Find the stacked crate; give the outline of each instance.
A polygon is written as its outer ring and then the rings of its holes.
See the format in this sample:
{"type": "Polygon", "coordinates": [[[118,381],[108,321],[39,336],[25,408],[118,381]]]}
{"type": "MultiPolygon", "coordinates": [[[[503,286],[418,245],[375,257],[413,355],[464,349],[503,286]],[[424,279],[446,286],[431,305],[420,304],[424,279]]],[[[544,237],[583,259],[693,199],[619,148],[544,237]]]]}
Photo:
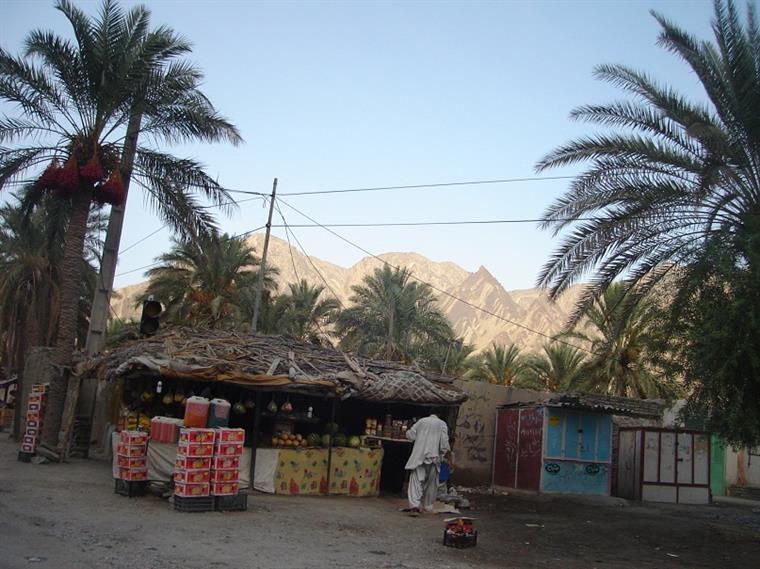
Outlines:
{"type": "Polygon", "coordinates": [[[225,496],[236,495],[239,489],[240,463],[243,452],[245,433],[243,429],[219,428],[216,431],[216,441],[214,447],[214,456],[212,460],[211,483],[211,494],[215,496],[225,496]]]}
{"type": "Polygon", "coordinates": [[[26,415],[25,429],[22,439],[19,455],[19,460],[24,461],[29,461],[36,452],[42,431],[42,425],[47,397],[48,388],[48,384],[38,384],[32,384],[31,392],[28,397],[26,415]]]}
{"type": "Polygon", "coordinates": [[[143,431],[133,430],[120,431],[116,452],[116,459],[118,474],[115,484],[115,492],[130,497],[144,495],[147,484],[147,455],[148,433],[143,431]]]}
{"type": "Polygon", "coordinates": [[[180,428],[178,449],[173,478],[175,483],[174,492],[175,509],[182,511],[208,511],[213,509],[213,500],[210,496],[210,470],[214,449],[215,429],[197,428],[180,428]]]}

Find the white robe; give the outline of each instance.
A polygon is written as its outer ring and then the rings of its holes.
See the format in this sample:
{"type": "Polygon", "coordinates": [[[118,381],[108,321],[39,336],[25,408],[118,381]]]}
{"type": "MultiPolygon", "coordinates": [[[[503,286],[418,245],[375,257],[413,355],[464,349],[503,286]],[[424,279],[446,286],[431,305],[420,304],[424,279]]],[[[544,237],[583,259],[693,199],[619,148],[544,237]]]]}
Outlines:
{"type": "Polygon", "coordinates": [[[434,415],[418,420],[407,432],[407,438],[414,441],[414,446],[410,457],[405,467],[410,473],[408,485],[408,495],[409,507],[431,511],[436,498],[441,457],[450,450],[447,424],[434,415]]]}

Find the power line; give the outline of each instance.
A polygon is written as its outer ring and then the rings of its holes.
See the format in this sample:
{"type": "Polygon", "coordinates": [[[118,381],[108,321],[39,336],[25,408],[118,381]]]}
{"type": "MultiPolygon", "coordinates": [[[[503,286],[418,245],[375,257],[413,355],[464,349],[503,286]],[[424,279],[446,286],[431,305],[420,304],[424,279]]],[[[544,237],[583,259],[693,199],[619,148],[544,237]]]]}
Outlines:
{"type": "MultiPolygon", "coordinates": [[[[410,273],[410,277],[419,282],[428,286],[432,289],[453,299],[491,316],[518,327],[546,338],[551,341],[556,341],[589,353],[593,353],[589,350],[575,345],[557,337],[554,337],[511,320],[459,297],[449,292],[431,284],[410,273]]],[[[394,265],[344,237],[326,226],[321,226],[327,231],[353,247],[374,258],[393,269],[400,270],[400,267],[394,265]]],[[[320,223],[298,209],[281,199],[280,202],[310,221],[318,225],[322,225],[320,223]]]]}
{"type": "MultiPolygon", "coordinates": [[[[538,223],[550,221],[564,222],[579,221],[598,221],[599,218],[576,217],[574,218],[556,218],[512,219],[478,220],[440,221],[418,222],[398,222],[342,223],[306,224],[290,224],[289,228],[314,228],[337,227],[351,228],[374,227],[409,227],[432,226],[475,225],[504,224],[515,224],[538,223]]],[[[273,225],[273,227],[285,227],[280,225],[273,225]]]]}

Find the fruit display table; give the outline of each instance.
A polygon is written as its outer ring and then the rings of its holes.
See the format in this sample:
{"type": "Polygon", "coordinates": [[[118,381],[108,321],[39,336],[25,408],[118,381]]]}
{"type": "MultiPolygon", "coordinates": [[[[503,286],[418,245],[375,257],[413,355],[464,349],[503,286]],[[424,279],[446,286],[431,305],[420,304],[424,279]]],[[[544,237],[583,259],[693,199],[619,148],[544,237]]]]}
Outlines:
{"type": "MultiPolygon", "coordinates": [[[[327,488],[328,448],[294,448],[292,449],[258,449],[256,463],[255,488],[262,491],[291,495],[298,494],[313,495],[326,494],[327,488]]],[[[380,475],[384,449],[354,448],[337,447],[332,449],[331,466],[332,472],[329,494],[356,496],[375,496],[379,495],[380,475]]]]}

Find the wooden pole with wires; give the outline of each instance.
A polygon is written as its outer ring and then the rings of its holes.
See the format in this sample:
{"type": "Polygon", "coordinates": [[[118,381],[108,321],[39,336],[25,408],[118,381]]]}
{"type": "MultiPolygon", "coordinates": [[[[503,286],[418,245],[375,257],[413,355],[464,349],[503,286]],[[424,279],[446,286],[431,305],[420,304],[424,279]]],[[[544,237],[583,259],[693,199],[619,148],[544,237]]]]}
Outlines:
{"type": "Polygon", "coordinates": [[[266,261],[270,236],[271,231],[272,219],[275,202],[278,179],[276,177],[273,182],[273,186],[270,201],[270,205],[266,230],[264,244],[258,278],[254,307],[251,329],[252,334],[257,334],[257,325],[262,297],[266,266],[266,261]]]}

